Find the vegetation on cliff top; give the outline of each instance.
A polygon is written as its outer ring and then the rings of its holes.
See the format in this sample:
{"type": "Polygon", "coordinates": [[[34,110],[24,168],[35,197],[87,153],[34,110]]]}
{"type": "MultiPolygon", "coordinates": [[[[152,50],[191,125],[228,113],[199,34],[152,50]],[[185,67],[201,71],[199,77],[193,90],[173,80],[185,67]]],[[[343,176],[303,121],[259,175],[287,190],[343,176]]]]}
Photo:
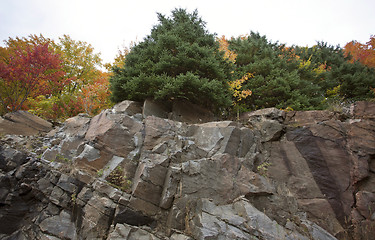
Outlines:
{"type": "Polygon", "coordinates": [[[375,95],[375,36],[371,36],[369,42],[364,44],[354,41],[350,42],[343,48],[331,46],[321,41],[311,47],[291,46],[269,41],[265,36],[252,32],[247,35],[227,39],[224,35],[219,38],[207,30],[205,23],[196,11],[190,13],[183,9],[174,9],[170,17],[158,14],[159,23],[152,28],[150,35],[141,41],[121,50],[112,64],[104,64],[109,72],[102,71],[102,61],[91,45],[85,42],[72,40],[69,36],[65,35],[57,42],[43,36],[32,35],[25,37],[5,40],[5,47],[0,47],[0,115],[22,109],[52,120],[62,120],[82,112],[93,115],[117,102],[127,99],[139,101],[149,98],[166,102],[178,99],[185,99],[213,110],[228,113],[251,110],[268,107],[299,110],[324,109],[332,105],[358,100],[372,100],[375,95]]]}

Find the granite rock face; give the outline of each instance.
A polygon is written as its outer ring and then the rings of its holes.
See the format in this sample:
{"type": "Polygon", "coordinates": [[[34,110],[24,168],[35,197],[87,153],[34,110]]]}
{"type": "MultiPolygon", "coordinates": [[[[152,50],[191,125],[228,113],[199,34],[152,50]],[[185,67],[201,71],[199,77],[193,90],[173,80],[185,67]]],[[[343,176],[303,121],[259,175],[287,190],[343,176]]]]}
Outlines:
{"type": "Polygon", "coordinates": [[[375,225],[375,102],[358,102],[353,105],[347,114],[324,111],[286,112],[272,108],[244,114],[240,122],[228,121],[207,122],[210,118],[180,122],[185,119],[193,119],[194,114],[185,115],[186,108],[175,110],[176,114],[160,114],[161,108],[152,109],[152,104],[143,105],[126,100],[92,118],[82,115],[69,119],[60,127],[41,137],[27,137],[7,135],[1,139],[0,152],[0,222],[5,224],[0,224],[0,239],[215,239],[374,239],[375,225]]]}

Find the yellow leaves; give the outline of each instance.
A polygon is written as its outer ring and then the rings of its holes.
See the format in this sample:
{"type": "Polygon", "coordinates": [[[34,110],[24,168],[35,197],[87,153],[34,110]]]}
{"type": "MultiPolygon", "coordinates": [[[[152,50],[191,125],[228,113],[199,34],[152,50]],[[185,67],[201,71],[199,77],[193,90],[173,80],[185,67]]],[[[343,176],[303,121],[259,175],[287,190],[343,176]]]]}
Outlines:
{"type": "Polygon", "coordinates": [[[308,68],[311,64],[311,62],[312,54],[307,61],[301,61],[299,65],[299,68],[308,68]]]}
{"type": "Polygon", "coordinates": [[[339,92],[340,92],[341,85],[339,85],[337,86],[332,89],[328,89],[326,92],[328,97],[335,97],[339,96],[339,92]]]}
{"type": "Polygon", "coordinates": [[[327,63],[326,62],[320,65],[316,68],[313,69],[313,70],[316,74],[320,74],[324,72],[326,72],[326,71],[331,69],[331,67],[327,67],[327,63]]]}
{"type": "MultiPolygon", "coordinates": [[[[312,68],[312,71],[318,75],[331,69],[327,64],[326,61],[315,68],[312,68]]],[[[304,61],[300,61],[299,68],[307,68],[311,67],[312,61],[311,62],[312,56],[313,55],[311,55],[308,60],[304,61]]]]}
{"type": "Polygon", "coordinates": [[[254,76],[252,73],[247,73],[240,79],[238,79],[234,81],[230,81],[228,82],[231,93],[232,91],[232,96],[236,99],[233,101],[233,105],[235,105],[252,94],[252,91],[247,89],[248,90],[241,90],[243,86],[242,87],[243,83],[254,76]]]}
{"type": "Polygon", "coordinates": [[[99,53],[94,53],[94,49],[91,44],[86,43],[88,42],[74,40],[68,35],[62,35],[64,36],[59,38],[60,43],[56,45],[56,52],[60,54],[63,61],[64,69],[68,76],[66,77],[76,79],[73,85],[69,91],[75,91],[79,90],[82,86],[88,84],[97,74],[98,68],[102,66],[102,61],[99,53]]]}
{"type": "MultiPolygon", "coordinates": [[[[237,98],[237,103],[238,102],[244,99],[252,94],[252,91],[248,90],[243,90],[241,91],[235,91],[233,95],[233,97],[237,98]]],[[[234,102],[234,106],[236,103],[236,102],[234,102]]]]}
{"type": "Polygon", "coordinates": [[[281,108],[280,110],[287,112],[294,111],[294,109],[292,107],[288,106],[287,108],[283,109],[281,108]]]}

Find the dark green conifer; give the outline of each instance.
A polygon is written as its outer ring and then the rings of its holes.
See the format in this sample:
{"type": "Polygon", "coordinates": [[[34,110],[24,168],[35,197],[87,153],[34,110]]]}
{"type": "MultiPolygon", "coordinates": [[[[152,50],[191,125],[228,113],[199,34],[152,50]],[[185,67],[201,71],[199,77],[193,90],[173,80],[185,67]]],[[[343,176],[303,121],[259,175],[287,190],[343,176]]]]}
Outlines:
{"type": "Polygon", "coordinates": [[[217,110],[221,107],[225,107],[231,105],[231,100],[227,82],[231,77],[232,65],[223,59],[223,53],[218,50],[219,46],[215,39],[215,35],[208,32],[205,28],[205,23],[198,15],[197,10],[190,14],[183,9],[174,9],[170,18],[158,13],[159,24],[153,27],[150,34],[141,42],[134,46],[126,57],[124,67],[114,69],[114,76],[110,79],[112,94],[112,100],[118,102],[126,99],[140,101],[150,98],[162,101],[171,101],[175,99],[185,99],[194,103],[217,110]]]}
{"type": "Polygon", "coordinates": [[[248,72],[254,74],[254,78],[247,81],[244,87],[252,91],[252,95],[246,99],[247,107],[251,110],[270,107],[285,108],[289,107],[295,110],[303,110],[320,108],[321,103],[323,99],[319,86],[313,82],[314,75],[306,71],[299,68],[299,63],[286,55],[290,54],[285,50],[284,46],[277,43],[272,43],[264,36],[262,36],[257,33],[251,32],[249,36],[236,38],[230,41],[230,47],[237,55],[236,64],[238,77],[248,72]]]}

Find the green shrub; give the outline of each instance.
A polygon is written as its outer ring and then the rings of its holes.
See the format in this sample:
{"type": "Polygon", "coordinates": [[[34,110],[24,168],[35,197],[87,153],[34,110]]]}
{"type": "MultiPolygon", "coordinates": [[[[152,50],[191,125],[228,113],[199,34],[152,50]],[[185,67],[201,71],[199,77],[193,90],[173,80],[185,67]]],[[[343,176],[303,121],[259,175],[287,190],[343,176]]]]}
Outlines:
{"type": "Polygon", "coordinates": [[[120,166],[116,168],[106,177],[106,179],[112,186],[121,190],[122,191],[126,192],[130,192],[131,187],[132,183],[131,181],[127,179],[122,168],[120,166]]]}

